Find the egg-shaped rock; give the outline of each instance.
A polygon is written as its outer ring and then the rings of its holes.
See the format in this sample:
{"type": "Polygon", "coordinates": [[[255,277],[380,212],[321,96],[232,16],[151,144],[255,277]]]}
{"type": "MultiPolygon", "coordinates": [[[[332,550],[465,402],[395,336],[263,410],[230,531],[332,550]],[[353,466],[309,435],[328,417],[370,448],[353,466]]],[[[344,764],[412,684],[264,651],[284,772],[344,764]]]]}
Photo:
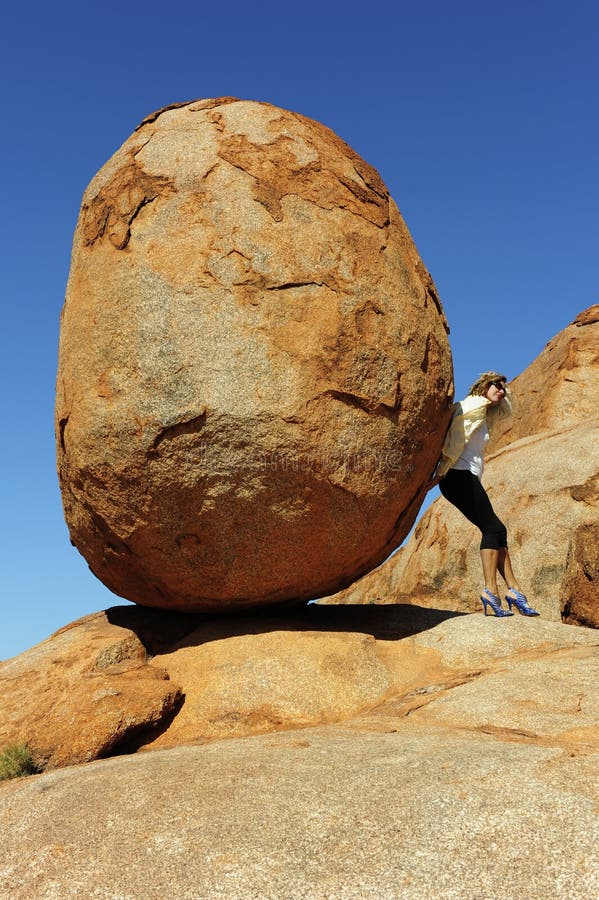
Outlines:
{"type": "Polygon", "coordinates": [[[85,192],[76,231],[61,329],[56,411],[58,467],[65,514],[73,542],[97,576],[115,593],[143,605],[184,610],[222,610],[303,600],[336,591],[378,564],[399,544],[412,525],[444,437],[452,400],[452,369],[446,321],[433,283],[380,176],[328,128],[303,116],[264,103],[222,98],[174,105],[149,116],[97,174],[85,192]]]}

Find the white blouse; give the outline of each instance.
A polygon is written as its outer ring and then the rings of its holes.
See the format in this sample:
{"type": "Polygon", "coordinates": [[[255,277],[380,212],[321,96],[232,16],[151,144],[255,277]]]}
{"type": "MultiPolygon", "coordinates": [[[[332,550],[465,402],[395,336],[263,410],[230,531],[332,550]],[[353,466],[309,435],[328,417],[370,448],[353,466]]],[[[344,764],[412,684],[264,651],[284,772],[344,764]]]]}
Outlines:
{"type": "Polygon", "coordinates": [[[482,476],[484,468],[484,451],[490,435],[485,421],[475,430],[469,440],[465,445],[461,455],[452,467],[456,469],[470,471],[480,479],[482,476]]]}

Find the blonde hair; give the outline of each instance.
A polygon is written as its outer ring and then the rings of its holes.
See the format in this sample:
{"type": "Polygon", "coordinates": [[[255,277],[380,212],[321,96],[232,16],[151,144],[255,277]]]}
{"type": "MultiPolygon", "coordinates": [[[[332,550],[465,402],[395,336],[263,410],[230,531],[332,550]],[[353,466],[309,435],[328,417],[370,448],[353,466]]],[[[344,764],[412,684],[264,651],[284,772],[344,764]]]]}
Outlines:
{"type": "Polygon", "coordinates": [[[492,371],[489,371],[481,374],[471,387],[469,391],[469,395],[480,396],[485,396],[491,384],[497,381],[507,382],[507,377],[503,374],[492,371]]]}

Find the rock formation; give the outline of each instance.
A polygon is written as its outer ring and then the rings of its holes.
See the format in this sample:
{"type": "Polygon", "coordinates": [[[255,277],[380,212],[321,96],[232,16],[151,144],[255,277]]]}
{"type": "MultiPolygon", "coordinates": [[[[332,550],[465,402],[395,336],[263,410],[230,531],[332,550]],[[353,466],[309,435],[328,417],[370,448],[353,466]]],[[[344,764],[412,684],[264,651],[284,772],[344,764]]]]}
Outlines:
{"type": "Polygon", "coordinates": [[[599,304],[595,304],[579,314],[573,322],[553,338],[534,361],[509,384],[514,400],[513,416],[499,420],[494,428],[489,447],[490,453],[522,438],[548,431],[561,430],[597,418],[599,390],[599,304]]]}
{"type": "MultiPolygon", "coordinates": [[[[595,521],[577,525],[571,536],[561,589],[562,607],[562,620],[569,623],[599,628],[599,522],[595,521]]],[[[597,507],[599,496],[599,487],[596,477],[588,492],[583,485],[585,496],[592,499],[593,505],[597,507]]]]}
{"type": "MultiPolygon", "coordinates": [[[[0,663],[0,746],[27,743],[38,766],[45,769],[79,763],[144,747],[161,747],[218,737],[229,737],[344,720],[382,701],[396,678],[389,673],[384,654],[372,635],[364,632],[364,625],[372,627],[372,617],[365,621],[358,612],[342,618],[310,607],[295,614],[263,614],[218,618],[132,607],[115,607],[72,623],[45,641],[13,659],[0,663]]],[[[408,616],[388,615],[375,631],[393,638],[412,632],[415,620],[419,624],[439,622],[439,615],[427,611],[418,618],[418,611],[408,607],[408,616]]]]}
{"type": "MultiPolygon", "coordinates": [[[[27,744],[38,766],[49,768],[84,762],[115,753],[143,734],[145,739],[165,726],[181,707],[183,700],[181,689],[170,681],[168,673],[157,665],[147,666],[147,655],[159,648],[147,624],[138,617],[135,624],[144,641],[131,629],[111,623],[109,612],[91,615],[64,628],[47,640],[14,658],[0,663],[0,691],[2,698],[0,713],[0,747],[13,744],[27,744]]],[[[164,616],[159,629],[165,638],[173,640],[184,631],[173,630],[164,616]]]]}
{"type": "MultiPolygon", "coordinates": [[[[515,417],[504,426],[499,422],[492,435],[483,479],[495,508],[508,527],[511,554],[532,601],[544,616],[599,628],[599,579],[597,541],[599,522],[599,422],[596,399],[599,395],[599,305],[589,308],[549,343],[537,359],[512,384],[515,417]]],[[[349,588],[324,602],[355,603],[376,603],[410,602],[446,609],[473,611],[480,608],[479,532],[441,497],[425,514],[407,543],[390,560],[349,588]]]]}
{"type": "MultiPolygon", "coordinates": [[[[303,611],[305,631],[297,634],[298,621],[288,619],[287,650],[296,636],[296,662],[316,659],[305,647],[308,633],[325,640],[367,636],[390,685],[383,696],[343,722],[114,757],[0,785],[0,892],[13,900],[61,897],[221,897],[227,899],[301,897],[307,900],[434,897],[570,898],[589,900],[598,893],[597,812],[599,633],[543,620],[488,620],[481,615],[448,617],[414,607],[316,607],[303,611]]],[[[325,653],[319,663],[339,685],[344,677],[356,686],[363,673],[362,662],[342,672],[325,653]]],[[[156,638],[161,611],[133,610],[158,616],[129,621],[147,642],[156,638]]],[[[236,669],[241,692],[256,679],[251,667],[236,669]]],[[[294,689],[312,703],[307,680],[294,689]]],[[[167,621],[172,640],[183,619],[167,621]]],[[[117,659],[123,653],[104,645],[106,658],[117,659]]],[[[138,636],[120,624],[119,640],[138,636]]],[[[258,646],[265,633],[246,636],[258,646]]],[[[171,655],[157,652],[153,665],[171,655]]],[[[212,635],[215,642],[227,640],[220,631],[212,635]]],[[[130,607],[109,615],[130,616],[130,607]]]]}
{"type": "Polygon", "coordinates": [[[422,500],[422,490],[443,440],[452,398],[452,374],[446,322],[431,278],[422,264],[404,222],[378,174],[325,126],[268,104],[223,98],[175,105],[148,117],[94,178],[85,193],[76,232],[61,331],[56,413],[58,466],[65,513],[73,542],[95,573],[113,592],[143,605],[184,610],[231,609],[305,599],[337,590],[380,563],[408,533],[422,500]]]}
{"type": "Polygon", "coordinates": [[[81,619],[16,658],[0,663],[0,746],[27,744],[38,767],[49,769],[142,749],[166,748],[188,743],[347,721],[391,701],[411,704],[438,682],[461,678],[465,671],[487,672],[491,661],[533,651],[597,645],[599,638],[593,631],[538,621],[532,631],[511,622],[506,632],[484,632],[485,622],[411,605],[388,607],[310,607],[293,613],[210,618],[119,606],[81,619]],[[474,633],[479,635],[480,649],[471,647],[474,633]]]}

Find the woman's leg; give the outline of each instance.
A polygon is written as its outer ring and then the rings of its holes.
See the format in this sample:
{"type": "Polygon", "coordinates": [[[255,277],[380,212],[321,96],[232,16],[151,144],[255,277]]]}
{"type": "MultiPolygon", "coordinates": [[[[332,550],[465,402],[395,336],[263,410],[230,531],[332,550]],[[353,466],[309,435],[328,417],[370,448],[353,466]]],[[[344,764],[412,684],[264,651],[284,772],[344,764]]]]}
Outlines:
{"type": "Polygon", "coordinates": [[[499,596],[498,592],[497,575],[499,560],[501,551],[487,548],[488,549],[481,549],[480,552],[484,577],[484,582],[485,588],[492,592],[495,596],[499,596]]]}
{"type": "MultiPolygon", "coordinates": [[[[520,613],[527,616],[538,616],[538,612],[530,607],[522,593],[513,571],[507,545],[507,533],[505,527],[495,513],[488,496],[480,481],[472,472],[451,469],[439,485],[442,495],[454,505],[474,524],[480,529],[482,534],[480,550],[487,601],[491,592],[498,598],[497,571],[501,574],[508,588],[507,596],[510,600],[510,611],[501,610],[501,603],[492,605],[495,615],[512,615],[511,608],[514,604],[520,613]]],[[[481,598],[487,613],[487,604],[483,594],[481,598]]]]}
{"type": "Polygon", "coordinates": [[[495,513],[488,496],[478,477],[468,471],[451,469],[439,485],[442,495],[462,512],[482,533],[480,549],[485,587],[494,594],[498,595],[497,572],[501,565],[506,574],[513,575],[507,552],[507,535],[505,527],[495,513]]]}
{"type": "Polygon", "coordinates": [[[507,548],[499,553],[498,568],[508,588],[506,598],[510,611],[514,605],[520,614],[527,616],[537,616],[540,614],[534,608],[530,606],[515,577],[512,568],[509,555],[507,548]]]}
{"type": "Polygon", "coordinates": [[[509,554],[507,547],[499,551],[498,566],[499,571],[508,588],[508,592],[515,590],[520,593],[521,589],[513,571],[509,554]]]}

